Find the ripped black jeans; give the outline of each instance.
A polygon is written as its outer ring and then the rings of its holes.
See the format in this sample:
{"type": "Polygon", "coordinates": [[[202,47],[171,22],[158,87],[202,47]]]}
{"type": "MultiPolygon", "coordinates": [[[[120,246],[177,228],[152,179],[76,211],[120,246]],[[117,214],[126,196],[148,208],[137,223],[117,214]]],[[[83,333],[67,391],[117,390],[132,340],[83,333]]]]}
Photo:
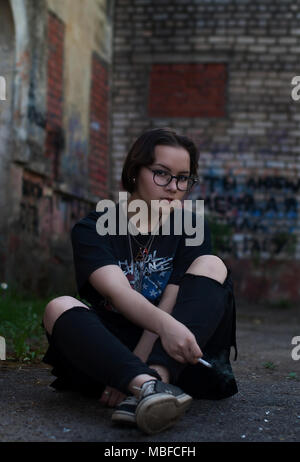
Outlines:
{"type": "Polygon", "coordinates": [[[235,302],[231,278],[229,269],[227,277],[223,284],[208,277],[186,273],[179,282],[179,289],[172,316],[189,328],[194,335],[204,355],[203,358],[212,364],[213,368],[208,368],[200,363],[195,365],[179,363],[167,354],[158,337],[146,363],[132,353],[143,332],[143,328],[135,325],[120,314],[103,309],[99,310],[85,308],[78,306],[64,312],[55,322],[51,336],[47,334],[49,347],[42,361],[53,366],[52,372],[57,378],[51,385],[58,390],[70,389],[79,391],[86,395],[100,397],[107,384],[128,394],[128,385],[133,378],[140,374],[149,374],[160,379],[159,374],[149,366],[156,364],[165,366],[170,374],[170,382],[176,385],[196,399],[221,399],[234,395],[238,391],[236,382],[230,363],[230,355],[231,345],[235,348],[235,360],[237,355],[236,342],[235,302]]]}

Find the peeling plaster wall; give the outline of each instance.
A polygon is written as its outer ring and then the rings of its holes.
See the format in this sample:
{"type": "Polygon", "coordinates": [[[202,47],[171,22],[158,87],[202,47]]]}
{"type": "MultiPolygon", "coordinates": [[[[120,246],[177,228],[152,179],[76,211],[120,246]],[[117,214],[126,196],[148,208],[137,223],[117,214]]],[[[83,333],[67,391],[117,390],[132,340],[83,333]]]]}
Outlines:
{"type": "Polygon", "coordinates": [[[82,0],[0,0],[0,18],[5,18],[5,27],[0,27],[1,44],[5,43],[6,62],[11,62],[11,75],[6,75],[8,86],[8,100],[5,107],[0,103],[1,134],[0,161],[0,190],[3,210],[8,215],[2,214],[0,234],[0,278],[10,284],[43,295],[56,292],[75,294],[76,290],[73,269],[70,233],[73,224],[93,209],[98,200],[109,195],[108,166],[108,85],[106,81],[111,59],[111,20],[104,0],[85,0],[84,7],[82,0]],[[95,56],[105,71],[103,83],[92,91],[93,64],[95,56]],[[92,97],[98,100],[98,92],[104,93],[105,110],[91,103],[92,97]],[[91,134],[96,126],[97,119],[97,130],[102,132],[90,142],[91,134]],[[5,179],[7,179],[7,199],[5,199],[5,179]],[[105,183],[98,185],[98,178],[105,179],[105,183]]]}
{"type": "Polygon", "coordinates": [[[106,4],[105,0],[86,0],[83,7],[82,2],[71,0],[48,0],[48,8],[55,13],[65,26],[64,50],[65,50],[63,75],[64,83],[64,105],[63,124],[66,130],[65,147],[62,157],[61,164],[60,181],[70,192],[88,195],[86,180],[89,174],[88,156],[89,152],[90,120],[88,116],[90,109],[90,95],[92,76],[92,53],[94,49],[105,62],[109,62],[111,57],[110,34],[109,36],[110,27],[107,20],[106,4]]]}
{"type": "Polygon", "coordinates": [[[6,93],[6,100],[0,100],[0,194],[0,269],[0,277],[4,280],[4,274],[3,270],[7,257],[5,251],[7,244],[8,225],[11,207],[11,200],[9,192],[10,187],[8,174],[11,158],[11,149],[12,145],[11,140],[12,136],[13,100],[14,67],[15,55],[15,30],[13,16],[9,0],[0,0],[0,8],[1,12],[0,19],[0,75],[5,79],[6,93]]]}

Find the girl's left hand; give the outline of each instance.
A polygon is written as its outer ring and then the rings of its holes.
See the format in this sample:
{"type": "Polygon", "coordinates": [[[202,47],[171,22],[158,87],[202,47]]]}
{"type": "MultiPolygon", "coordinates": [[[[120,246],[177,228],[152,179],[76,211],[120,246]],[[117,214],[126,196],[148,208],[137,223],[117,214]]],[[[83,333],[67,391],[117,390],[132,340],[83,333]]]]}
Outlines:
{"type": "Polygon", "coordinates": [[[103,392],[101,397],[99,401],[104,405],[110,407],[114,407],[116,406],[122,401],[126,398],[126,395],[118,390],[109,386],[106,386],[105,390],[103,392]]]}

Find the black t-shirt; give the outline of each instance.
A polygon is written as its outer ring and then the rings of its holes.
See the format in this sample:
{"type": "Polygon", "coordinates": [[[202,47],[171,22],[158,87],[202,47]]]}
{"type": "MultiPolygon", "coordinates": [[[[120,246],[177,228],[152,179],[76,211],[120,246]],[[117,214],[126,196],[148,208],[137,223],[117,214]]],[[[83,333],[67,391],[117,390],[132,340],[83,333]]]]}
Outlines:
{"type": "MultiPolygon", "coordinates": [[[[133,288],[135,273],[133,269],[129,241],[129,232],[125,235],[118,234],[114,235],[110,234],[102,235],[98,234],[96,227],[97,221],[104,212],[93,211],[73,226],[71,233],[76,279],[79,296],[95,308],[116,311],[116,309],[107,303],[104,298],[89,282],[89,276],[98,268],[108,265],[119,265],[133,288]]],[[[192,236],[189,231],[186,235],[182,212],[182,235],[175,234],[174,219],[174,213],[170,213],[170,235],[165,235],[161,227],[158,234],[154,238],[151,248],[143,264],[143,276],[141,292],[150,302],[157,306],[167,284],[179,284],[181,278],[196,257],[206,254],[211,254],[211,245],[210,232],[207,224],[204,220],[204,239],[201,245],[187,245],[186,240],[195,238],[196,231],[192,236]]],[[[131,235],[132,251],[134,256],[139,252],[137,241],[145,246],[151,236],[151,232],[136,235],[134,240],[131,235]]],[[[184,213],[189,213],[192,225],[195,230],[196,222],[196,214],[191,211],[184,213]]],[[[119,219],[119,202],[115,208],[117,225],[115,229],[118,233],[119,219]]],[[[134,265],[142,264],[135,261],[134,265]]]]}

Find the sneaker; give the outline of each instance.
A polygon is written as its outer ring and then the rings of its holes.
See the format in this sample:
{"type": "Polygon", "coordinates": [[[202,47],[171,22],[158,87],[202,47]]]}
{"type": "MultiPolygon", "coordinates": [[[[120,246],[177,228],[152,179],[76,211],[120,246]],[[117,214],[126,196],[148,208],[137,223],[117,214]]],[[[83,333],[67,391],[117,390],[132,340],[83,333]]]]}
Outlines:
{"type": "Polygon", "coordinates": [[[113,422],[123,424],[128,424],[132,425],[136,424],[136,420],[135,413],[138,402],[138,399],[134,396],[129,396],[123,400],[119,405],[117,405],[115,410],[113,413],[111,418],[113,422]]]}
{"type": "Polygon", "coordinates": [[[158,380],[151,380],[144,383],[140,389],[140,395],[138,404],[136,408],[136,422],[138,427],[144,432],[148,434],[153,434],[164,430],[175,424],[188,408],[192,401],[192,397],[183,392],[181,389],[173,385],[164,383],[158,380]]]}

